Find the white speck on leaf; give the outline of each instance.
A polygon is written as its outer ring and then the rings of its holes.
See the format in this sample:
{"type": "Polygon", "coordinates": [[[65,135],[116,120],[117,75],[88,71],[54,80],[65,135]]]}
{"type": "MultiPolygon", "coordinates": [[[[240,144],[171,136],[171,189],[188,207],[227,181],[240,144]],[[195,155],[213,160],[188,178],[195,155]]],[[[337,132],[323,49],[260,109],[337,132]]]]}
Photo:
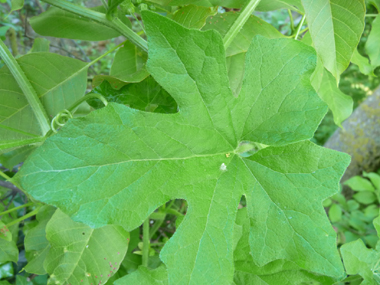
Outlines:
{"type": "Polygon", "coordinates": [[[220,167],[220,170],[223,171],[227,171],[227,165],[226,167],[225,163],[222,163],[220,167]]]}

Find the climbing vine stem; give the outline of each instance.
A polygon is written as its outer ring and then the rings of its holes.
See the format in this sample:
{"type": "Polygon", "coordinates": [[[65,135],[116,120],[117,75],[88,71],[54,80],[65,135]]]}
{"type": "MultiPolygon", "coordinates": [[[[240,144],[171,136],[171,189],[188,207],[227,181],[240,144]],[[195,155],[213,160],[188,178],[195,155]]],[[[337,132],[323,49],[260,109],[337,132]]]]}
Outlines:
{"type": "Polygon", "coordinates": [[[239,16],[231,27],[228,31],[223,40],[225,49],[227,49],[233,40],[239,32],[253,12],[257,6],[259,4],[260,0],[250,0],[241,12],[239,16]]]}
{"type": "Polygon", "coordinates": [[[299,36],[303,25],[306,18],[306,17],[304,14],[298,26],[296,35],[295,36],[295,40],[297,40],[298,36],[299,36]]]}
{"type": "Polygon", "coordinates": [[[142,259],[142,265],[146,267],[148,266],[149,252],[150,246],[149,227],[150,218],[148,217],[143,224],[143,240],[142,259]]]}

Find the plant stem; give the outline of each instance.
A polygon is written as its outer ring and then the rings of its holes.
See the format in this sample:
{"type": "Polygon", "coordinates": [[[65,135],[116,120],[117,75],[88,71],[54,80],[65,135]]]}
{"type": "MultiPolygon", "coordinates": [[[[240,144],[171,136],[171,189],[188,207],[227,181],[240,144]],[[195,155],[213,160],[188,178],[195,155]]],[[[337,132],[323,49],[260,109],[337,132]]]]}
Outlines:
{"type": "Polygon", "coordinates": [[[133,43],[144,51],[148,53],[148,48],[147,43],[144,39],[139,36],[134,32],[127,26],[117,18],[113,18],[112,21],[108,20],[105,14],[94,11],[71,3],[67,1],[57,0],[41,0],[49,4],[80,16],[94,21],[111,28],[117,31],[124,36],[133,43]]]}
{"type": "Polygon", "coordinates": [[[143,224],[143,240],[142,259],[142,265],[146,267],[148,266],[149,252],[150,246],[149,227],[150,218],[148,217],[143,224]]]}
{"type": "Polygon", "coordinates": [[[6,181],[10,181],[12,179],[10,177],[1,171],[0,172],[0,176],[4,178],[6,181]]]}
{"type": "Polygon", "coordinates": [[[306,18],[306,14],[305,16],[304,14],[298,26],[297,32],[295,36],[295,40],[297,40],[298,37],[302,28],[304,22],[306,18]]]}
{"type": "Polygon", "coordinates": [[[164,222],[166,220],[162,219],[160,220],[156,220],[152,228],[151,230],[150,228],[149,237],[150,239],[153,238],[154,234],[156,233],[164,222]]]}
{"type": "Polygon", "coordinates": [[[108,5],[106,1],[105,0],[101,0],[106,10],[108,9],[108,5]]]}
{"type": "Polygon", "coordinates": [[[11,47],[13,56],[17,56],[18,54],[17,42],[17,38],[16,31],[12,28],[10,28],[8,32],[9,32],[9,40],[11,44],[11,47]]]}
{"type": "Polygon", "coordinates": [[[241,12],[239,16],[229,30],[225,36],[223,40],[225,49],[227,49],[235,37],[244,25],[253,12],[257,5],[259,4],[260,0],[250,0],[241,12]]]}
{"type": "Polygon", "coordinates": [[[40,211],[38,210],[42,207],[40,206],[31,212],[23,216],[18,219],[14,220],[8,224],[6,225],[9,229],[9,227],[22,221],[35,215],[40,211]]]}
{"type": "Polygon", "coordinates": [[[33,88],[31,84],[21,68],[6,46],[0,38],[0,55],[4,62],[7,66],[24,94],[40,126],[43,136],[50,130],[50,121],[46,112],[36,92],[33,88]]]}
{"type": "Polygon", "coordinates": [[[28,207],[33,205],[35,204],[31,202],[14,208],[8,210],[1,213],[0,212],[0,216],[4,215],[17,210],[21,209],[25,207],[28,207]]]}
{"type": "Polygon", "coordinates": [[[290,20],[291,33],[293,33],[295,27],[294,26],[294,22],[292,14],[292,12],[289,8],[288,11],[288,12],[290,20]]]}
{"type": "Polygon", "coordinates": [[[366,14],[365,17],[376,17],[380,14],[366,14]]]}
{"type": "Polygon", "coordinates": [[[81,98],[77,101],[71,106],[67,109],[67,110],[71,112],[82,103],[87,100],[92,98],[96,98],[102,101],[102,102],[106,107],[108,104],[107,100],[102,96],[102,95],[94,93],[90,93],[81,98]]]}

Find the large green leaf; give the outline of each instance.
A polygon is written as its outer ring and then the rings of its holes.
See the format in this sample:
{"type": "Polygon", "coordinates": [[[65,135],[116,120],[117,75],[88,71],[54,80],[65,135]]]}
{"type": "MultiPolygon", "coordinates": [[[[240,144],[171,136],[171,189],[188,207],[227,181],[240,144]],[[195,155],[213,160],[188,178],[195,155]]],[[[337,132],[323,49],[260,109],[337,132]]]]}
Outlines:
{"type": "MultiPolygon", "coordinates": [[[[106,40],[120,36],[120,33],[111,28],[92,21],[84,17],[79,16],[67,11],[54,7],[50,7],[47,11],[30,19],[30,23],[33,29],[39,34],[45,36],[83,40],[96,41],[106,40]]],[[[128,19],[123,15],[119,13],[119,18],[126,24],[130,26],[131,25],[128,19]]],[[[106,12],[103,6],[92,8],[92,9],[99,12],[106,12]]]]}
{"type": "MultiPolygon", "coordinates": [[[[380,283],[380,243],[378,242],[376,249],[368,249],[360,238],[356,241],[345,244],[341,247],[341,252],[346,270],[347,274],[354,275],[359,274],[364,278],[364,282],[361,284],[371,284],[375,285],[380,283]]],[[[374,224],[379,236],[380,232],[380,217],[374,220],[374,224]]]]}
{"type": "Polygon", "coordinates": [[[50,249],[50,245],[46,237],[46,226],[56,209],[50,206],[43,206],[39,211],[36,217],[38,222],[37,226],[28,231],[26,235],[24,240],[26,255],[28,262],[24,269],[26,272],[41,275],[47,274],[43,266],[46,257],[50,249]]]}
{"type": "Polygon", "coordinates": [[[377,18],[372,22],[372,26],[371,31],[366,42],[365,48],[368,55],[369,56],[372,67],[375,68],[380,65],[380,51],[379,47],[380,43],[380,21],[379,17],[375,17],[377,18]]]}
{"type": "Polygon", "coordinates": [[[72,221],[69,217],[58,209],[46,226],[46,237],[49,242],[51,247],[44,262],[44,266],[50,277],[48,284],[100,284],[104,284],[118,269],[128,249],[129,235],[121,226],[110,225],[97,229],[93,229],[86,225],[72,221]]]}
{"type": "Polygon", "coordinates": [[[118,223],[130,231],[139,226],[157,207],[174,198],[186,199],[189,205],[188,212],[174,235],[164,247],[160,256],[167,268],[169,284],[231,284],[234,272],[233,256],[235,216],[242,195],[246,195],[251,223],[250,245],[257,265],[264,265],[277,259],[290,259],[302,269],[339,279],[345,274],[335,246],[335,234],[323,210],[322,201],[337,192],[339,180],[350,160],[347,155],[319,147],[306,140],[310,138],[328,109],[310,85],[310,76],[316,64],[316,56],[312,48],[292,39],[269,39],[259,36],[254,39],[247,53],[245,65],[245,77],[240,95],[236,99],[230,91],[222,39],[218,32],[190,30],[151,12],[143,12],[149,45],[148,70],[156,81],[175,99],[179,106],[179,113],[163,114],[140,111],[113,102],[83,118],[71,119],[56,135],[51,137],[29,157],[16,177],[25,190],[35,198],[58,207],[74,219],[95,227],[118,223]],[[243,153],[263,144],[270,145],[247,159],[243,153]],[[280,54],[274,61],[272,54],[280,54]]]}
{"type": "Polygon", "coordinates": [[[348,66],[355,49],[359,42],[362,33],[364,29],[364,20],[366,8],[364,0],[320,0],[316,1],[302,0],[305,11],[310,32],[314,46],[323,63],[326,68],[334,77],[338,79],[340,75],[348,66]]]}
{"type": "MultiPolygon", "coordinates": [[[[35,90],[39,97],[48,114],[51,118],[63,109],[67,108],[84,95],[86,89],[88,64],[84,62],[55,54],[39,52],[28,54],[17,59],[19,64],[35,90]]],[[[27,139],[31,139],[41,135],[40,127],[26,99],[16,81],[8,68],[5,65],[0,71],[0,100],[2,103],[0,106],[0,141],[7,141],[27,139]]]]}

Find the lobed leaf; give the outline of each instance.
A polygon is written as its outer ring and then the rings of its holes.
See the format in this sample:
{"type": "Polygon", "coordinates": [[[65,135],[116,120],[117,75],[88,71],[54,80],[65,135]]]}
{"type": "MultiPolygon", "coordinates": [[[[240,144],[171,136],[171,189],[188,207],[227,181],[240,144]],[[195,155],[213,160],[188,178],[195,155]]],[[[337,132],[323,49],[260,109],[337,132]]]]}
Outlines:
{"type": "Polygon", "coordinates": [[[230,91],[222,38],[218,32],[189,30],[168,19],[150,12],[143,12],[149,47],[148,70],[155,80],[172,96],[179,106],[178,114],[165,114],[146,112],[113,103],[84,117],[70,120],[57,135],[51,137],[29,157],[16,178],[25,190],[36,199],[56,206],[76,220],[97,228],[109,224],[123,225],[127,230],[134,230],[158,207],[172,199],[186,199],[189,205],[187,214],[174,235],[161,251],[160,258],[166,265],[169,284],[231,284],[234,273],[233,251],[236,246],[235,219],[240,197],[246,194],[248,212],[251,226],[249,242],[254,261],[259,266],[281,259],[290,260],[301,269],[338,279],[345,275],[335,244],[335,234],[323,210],[322,201],[338,191],[338,182],[349,162],[348,155],[318,147],[305,139],[310,139],[328,109],[311,87],[310,76],[316,64],[316,56],[312,48],[291,39],[268,39],[259,36],[254,38],[246,56],[244,81],[238,99],[230,91]],[[252,147],[251,153],[241,154],[241,143],[252,147]]]}

